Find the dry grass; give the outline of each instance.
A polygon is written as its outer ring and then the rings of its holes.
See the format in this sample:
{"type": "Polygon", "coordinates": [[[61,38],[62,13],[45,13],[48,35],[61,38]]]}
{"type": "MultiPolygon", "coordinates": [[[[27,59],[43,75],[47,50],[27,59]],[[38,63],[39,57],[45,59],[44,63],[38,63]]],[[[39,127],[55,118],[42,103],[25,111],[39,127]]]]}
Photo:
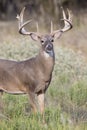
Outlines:
{"type": "MultiPolygon", "coordinates": [[[[87,64],[85,59],[87,58],[87,41],[86,43],[87,35],[87,22],[86,24],[87,18],[86,20],[87,15],[85,13],[84,16],[79,16],[77,20],[75,16],[74,17],[73,26],[75,27],[70,31],[64,34],[63,35],[60,39],[55,42],[55,50],[56,58],[55,69],[54,69],[52,82],[46,94],[46,106],[45,117],[48,124],[48,130],[54,130],[52,129],[59,130],[73,130],[71,129],[78,130],[86,130],[87,126],[85,122],[87,122],[87,82],[86,84],[87,76],[87,64]]],[[[30,57],[35,55],[38,51],[38,44],[32,41],[29,37],[24,36],[26,37],[20,36],[17,32],[17,25],[16,21],[14,22],[10,22],[6,23],[4,22],[0,22],[0,34],[0,57],[3,58],[9,59],[22,60],[30,57]]],[[[2,113],[1,115],[0,113],[1,120],[0,129],[15,130],[17,129],[22,130],[27,130],[31,128],[33,130],[39,130],[43,129],[41,125],[40,127],[40,122],[38,123],[38,117],[40,121],[40,117],[41,116],[35,116],[26,114],[26,105],[28,101],[26,96],[14,96],[6,94],[4,94],[3,99],[5,103],[2,113]]]]}

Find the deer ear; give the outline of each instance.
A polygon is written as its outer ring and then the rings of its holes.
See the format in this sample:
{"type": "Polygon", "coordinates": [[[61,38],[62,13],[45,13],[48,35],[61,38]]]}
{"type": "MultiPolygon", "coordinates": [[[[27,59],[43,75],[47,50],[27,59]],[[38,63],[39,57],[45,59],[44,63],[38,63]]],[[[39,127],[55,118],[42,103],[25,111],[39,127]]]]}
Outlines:
{"type": "Polygon", "coordinates": [[[59,32],[55,32],[51,35],[54,37],[54,40],[59,39],[62,34],[62,31],[57,31],[59,32]]]}
{"type": "Polygon", "coordinates": [[[36,35],[38,34],[32,33],[30,35],[33,40],[38,41],[40,38],[40,36],[36,35]]]}

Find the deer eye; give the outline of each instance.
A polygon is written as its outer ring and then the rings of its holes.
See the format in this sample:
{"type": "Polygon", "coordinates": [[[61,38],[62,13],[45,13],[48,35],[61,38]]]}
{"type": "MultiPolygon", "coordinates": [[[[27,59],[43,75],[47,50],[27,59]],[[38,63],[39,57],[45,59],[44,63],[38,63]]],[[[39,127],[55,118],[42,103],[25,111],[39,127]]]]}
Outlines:
{"type": "Polygon", "coordinates": [[[52,42],[54,42],[53,38],[51,41],[52,42]]]}
{"type": "Polygon", "coordinates": [[[44,43],[43,39],[42,41],[41,39],[41,43],[44,43]]]}

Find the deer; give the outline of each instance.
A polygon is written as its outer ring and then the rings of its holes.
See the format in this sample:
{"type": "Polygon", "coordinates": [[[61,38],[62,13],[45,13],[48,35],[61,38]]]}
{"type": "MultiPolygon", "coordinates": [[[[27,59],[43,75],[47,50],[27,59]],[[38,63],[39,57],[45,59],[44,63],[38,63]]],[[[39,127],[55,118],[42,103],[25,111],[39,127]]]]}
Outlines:
{"type": "Polygon", "coordinates": [[[25,26],[31,22],[31,20],[29,20],[25,22],[23,22],[24,20],[23,21],[25,7],[24,7],[19,15],[17,15],[18,23],[18,30],[20,34],[30,36],[31,39],[37,42],[39,42],[40,46],[39,53],[34,57],[30,58],[26,60],[20,61],[8,60],[4,59],[0,59],[0,92],[3,93],[3,92],[11,94],[27,94],[29,95],[30,103],[34,113],[37,113],[39,107],[39,111],[41,115],[44,115],[45,103],[44,98],[45,100],[45,95],[46,91],[49,86],[51,82],[53,69],[54,69],[55,61],[54,44],[53,46],[54,40],[59,39],[62,34],[72,28],[72,24],[71,13],[68,9],[68,19],[63,9],[63,15],[64,27],[61,29],[53,31],[52,26],[51,28],[51,32],[48,34],[39,34],[37,31],[35,32],[26,31],[25,26]],[[36,98],[37,96],[38,108],[37,107],[36,98]]]}

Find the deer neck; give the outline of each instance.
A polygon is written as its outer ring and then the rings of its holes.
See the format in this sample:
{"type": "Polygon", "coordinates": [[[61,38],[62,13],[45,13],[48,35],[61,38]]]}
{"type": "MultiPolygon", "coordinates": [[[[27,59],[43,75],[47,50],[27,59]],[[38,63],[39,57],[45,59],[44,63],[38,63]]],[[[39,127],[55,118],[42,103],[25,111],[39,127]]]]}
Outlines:
{"type": "Polygon", "coordinates": [[[38,53],[37,59],[39,63],[39,65],[42,71],[43,69],[44,73],[50,74],[52,71],[54,67],[55,61],[55,56],[54,51],[50,53],[52,54],[49,54],[44,51],[40,50],[39,55],[38,53]]]}

